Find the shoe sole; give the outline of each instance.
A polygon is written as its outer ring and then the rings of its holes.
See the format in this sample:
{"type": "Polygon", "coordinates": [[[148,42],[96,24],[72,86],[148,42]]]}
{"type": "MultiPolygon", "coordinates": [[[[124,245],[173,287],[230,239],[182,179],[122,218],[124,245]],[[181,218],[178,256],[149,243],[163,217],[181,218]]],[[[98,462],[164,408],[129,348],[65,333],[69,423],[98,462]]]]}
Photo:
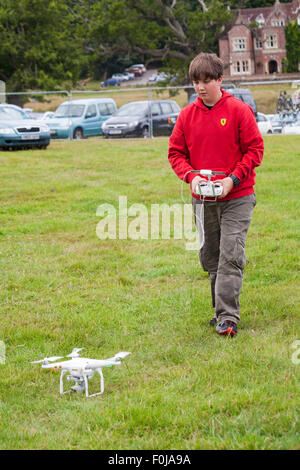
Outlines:
{"type": "Polygon", "coordinates": [[[234,332],[233,328],[229,327],[228,329],[221,332],[217,332],[219,331],[216,332],[220,335],[228,335],[226,336],[230,335],[232,337],[236,335],[238,333],[234,332]]]}

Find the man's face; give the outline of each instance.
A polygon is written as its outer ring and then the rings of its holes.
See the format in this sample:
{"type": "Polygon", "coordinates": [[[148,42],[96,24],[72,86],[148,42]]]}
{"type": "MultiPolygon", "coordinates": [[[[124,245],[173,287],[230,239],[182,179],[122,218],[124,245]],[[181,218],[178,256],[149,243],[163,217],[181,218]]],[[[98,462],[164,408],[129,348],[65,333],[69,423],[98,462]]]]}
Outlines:
{"type": "Polygon", "coordinates": [[[195,91],[198,95],[204,102],[206,104],[210,106],[214,105],[221,97],[220,88],[222,81],[223,77],[218,78],[217,80],[213,79],[209,79],[203,80],[193,81],[193,84],[195,91]]]}

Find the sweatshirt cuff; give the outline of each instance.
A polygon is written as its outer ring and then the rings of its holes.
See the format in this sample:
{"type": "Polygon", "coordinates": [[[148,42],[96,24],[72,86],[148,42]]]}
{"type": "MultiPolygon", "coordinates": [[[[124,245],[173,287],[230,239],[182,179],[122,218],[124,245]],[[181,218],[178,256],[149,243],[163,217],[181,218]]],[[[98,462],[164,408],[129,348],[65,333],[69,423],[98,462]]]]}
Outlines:
{"type": "Polygon", "coordinates": [[[190,172],[191,173],[188,173],[185,179],[186,182],[191,183],[193,179],[197,176],[199,176],[199,174],[190,172]]]}

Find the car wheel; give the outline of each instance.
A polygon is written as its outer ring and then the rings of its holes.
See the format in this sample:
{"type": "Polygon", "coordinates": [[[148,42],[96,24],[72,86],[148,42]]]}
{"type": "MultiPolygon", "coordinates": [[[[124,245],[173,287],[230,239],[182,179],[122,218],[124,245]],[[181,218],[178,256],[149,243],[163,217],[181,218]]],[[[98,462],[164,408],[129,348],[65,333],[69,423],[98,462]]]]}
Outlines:
{"type": "Polygon", "coordinates": [[[272,134],[272,130],[269,129],[267,132],[267,134],[272,134]]]}
{"type": "Polygon", "coordinates": [[[142,130],[142,136],[145,138],[149,138],[150,136],[149,128],[148,127],[144,127],[142,130]]]}
{"type": "Polygon", "coordinates": [[[76,128],[73,133],[73,137],[75,140],[79,140],[84,138],[83,131],[81,128],[76,128]]]}

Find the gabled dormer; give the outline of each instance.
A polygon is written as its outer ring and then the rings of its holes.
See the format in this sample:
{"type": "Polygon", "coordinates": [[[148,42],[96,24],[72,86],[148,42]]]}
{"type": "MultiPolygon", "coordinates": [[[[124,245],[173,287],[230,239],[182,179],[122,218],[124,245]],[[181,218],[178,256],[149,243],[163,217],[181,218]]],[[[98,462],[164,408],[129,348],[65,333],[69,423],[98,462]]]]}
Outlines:
{"type": "Polygon", "coordinates": [[[299,18],[300,12],[300,0],[293,0],[292,3],[291,7],[291,11],[292,15],[294,15],[299,18]]]}
{"type": "Polygon", "coordinates": [[[288,18],[284,8],[281,4],[279,0],[276,0],[275,4],[272,10],[266,19],[266,25],[270,26],[279,27],[285,27],[288,22],[288,18]]]}

